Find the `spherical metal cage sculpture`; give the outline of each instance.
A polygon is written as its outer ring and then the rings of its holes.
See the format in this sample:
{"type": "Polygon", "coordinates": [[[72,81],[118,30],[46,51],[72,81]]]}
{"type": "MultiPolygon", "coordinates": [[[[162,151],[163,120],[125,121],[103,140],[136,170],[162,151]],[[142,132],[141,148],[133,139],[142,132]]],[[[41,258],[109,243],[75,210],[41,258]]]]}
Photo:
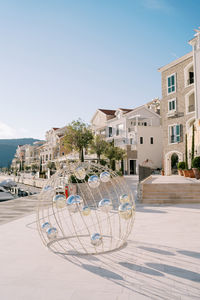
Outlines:
{"type": "Polygon", "coordinates": [[[49,247],[53,252],[65,254],[97,254],[115,250],[121,247],[125,244],[133,226],[135,214],[135,205],[134,196],[127,184],[123,176],[118,176],[116,172],[110,170],[106,167],[101,165],[89,162],[82,163],[68,163],[65,168],[60,169],[57,173],[50,178],[40,193],[37,218],[38,231],[45,246],[49,247]]]}

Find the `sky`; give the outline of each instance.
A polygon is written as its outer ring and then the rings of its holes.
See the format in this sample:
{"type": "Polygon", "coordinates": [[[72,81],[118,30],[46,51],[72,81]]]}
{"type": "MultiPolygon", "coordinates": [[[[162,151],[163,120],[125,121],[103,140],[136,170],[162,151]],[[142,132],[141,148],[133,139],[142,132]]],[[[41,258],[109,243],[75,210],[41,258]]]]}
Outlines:
{"type": "Polygon", "coordinates": [[[161,97],[161,80],[158,68],[191,51],[191,47],[187,42],[194,36],[194,29],[200,27],[200,20],[199,16],[200,0],[69,0],[15,0],[0,1],[0,35],[1,39],[0,56],[0,101],[1,105],[0,124],[0,138],[13,138],[30,137],[44,139],[45,132],[53,127],[61,127],[79,118],[89,123],[96,110],[100,108],[112,109],[121,108],[133,108],[146,103],[157,97],[161,97]]]}

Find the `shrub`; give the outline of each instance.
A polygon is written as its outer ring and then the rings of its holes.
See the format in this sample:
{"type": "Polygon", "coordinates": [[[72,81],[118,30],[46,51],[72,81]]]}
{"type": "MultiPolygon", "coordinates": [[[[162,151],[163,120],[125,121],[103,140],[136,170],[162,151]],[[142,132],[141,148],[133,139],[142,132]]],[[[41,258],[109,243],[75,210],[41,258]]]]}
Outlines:
{"type": "Polygon", "coordinates": [[[198,156],[196,157],[192,160],[192,168],[200,168],[200,156],[198,156]]]}
{"type": "Polygon", "coordinates": [[[123,171],[119,170],[115,172],[117,173],[116,174],[119,176],[123,176],[122,172],[123,171]]]}
{"type": "Polygon", "coordinates": [[[184,161],[180,162],[179,162],[177,166],[179,170],[180,169],[182,170],[185,169],[186,165],[184,161]]]}
{"type": "Polygon", "coordinates": [[[101,158],[100,163],[101,165],[105,166],[107,163],[107,161],[102,159],[101,158]]]}

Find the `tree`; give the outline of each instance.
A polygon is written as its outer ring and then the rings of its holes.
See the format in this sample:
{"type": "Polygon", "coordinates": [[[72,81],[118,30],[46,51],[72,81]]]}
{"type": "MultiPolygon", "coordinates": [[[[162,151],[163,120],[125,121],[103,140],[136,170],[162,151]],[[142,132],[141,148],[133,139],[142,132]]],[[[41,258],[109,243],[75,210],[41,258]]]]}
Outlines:
{"type": "Polygon", "coordinates": [[[107,142],[107,146],[104,152],[104,154],[109,160],[110,168],[111,166],[112,170],[115,170],[115,161],[118,161],[123,160],[124,156],[125,158],[125,150],[121,149],[122,148],[116,147],[114,145],[114,139],[112,142],[108,143],[107,142]]]}
{"type": "Polygon", "coordinates": [[[31,169],[33,172],[39,171],[38,170],[39,168],[37,164],[32,164],[31,169]]]}
{"type": "Polygon", "coordinates": [[[185,134],[185,168],[187,171],[188,167],[188,157],[187,144],[187,134],[185,134]]]}
{"type": "Polygon", "coordinates": [[[79,158],[83,163],[84,159],[83,150],[87,149],[93,138],[93,135],[87,124],[86,124],[80,119],[76,121],[74,121],[68,125],[66,129],[66,133],[64,139],[64,144],[67,151],[71,151],[74,150],[79,152],[79,158]]]}
{"type": "Polygon", "coordinates": [[[56,167],[56,166],[54,162],[48,161],[47,166],[47,168],[50,168],[48,169],[53,170],[54,169],[55,171],[56,167]]]}
{"type": "Polygon", "coordinates": [[[194,125],[193,123],[192,132],[192,143],[191,156],[191,161],[193,161],[194,157],[194,148],[195,144],[194,137],[194,133],[195,127],[194,129],[194,125]]]}
{"type": "Polygon", "coordinates": [[[24,169],[27,171],[29,171],[31,167],[27,165],[24,165],[24,169]]]}
{"type": "Polygon", "coordinates": [[[107,142],[104,139],[102,135],[96,135],[92,141],[91,140],[90,147],[90,153],[96,153],[97,155],[98,162],[100,162],[101,156],[104,153],[107,146],[107,142]]]}

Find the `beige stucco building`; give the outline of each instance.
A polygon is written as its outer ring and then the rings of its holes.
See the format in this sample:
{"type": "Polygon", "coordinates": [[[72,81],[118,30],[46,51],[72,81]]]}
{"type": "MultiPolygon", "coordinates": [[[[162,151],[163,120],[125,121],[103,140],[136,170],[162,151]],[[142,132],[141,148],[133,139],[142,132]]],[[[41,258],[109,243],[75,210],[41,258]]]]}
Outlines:
{"type": "Polygon", "coordinates": [[[188,138],[188,162],[191,166],[191,138],[192,126],[195,121],[195,113],[196,107],[195,98],[194,75],[193,53],[191,52],[161,68],[160,68],[162,83],[162,90],[161,111],[163,135],[163,164],[166,175],[170,175],[174,166],[173,161],[175,160],[176,166],[178,161],[182,161],[185,160],[185,147],[186,133],[188,138]]]}

